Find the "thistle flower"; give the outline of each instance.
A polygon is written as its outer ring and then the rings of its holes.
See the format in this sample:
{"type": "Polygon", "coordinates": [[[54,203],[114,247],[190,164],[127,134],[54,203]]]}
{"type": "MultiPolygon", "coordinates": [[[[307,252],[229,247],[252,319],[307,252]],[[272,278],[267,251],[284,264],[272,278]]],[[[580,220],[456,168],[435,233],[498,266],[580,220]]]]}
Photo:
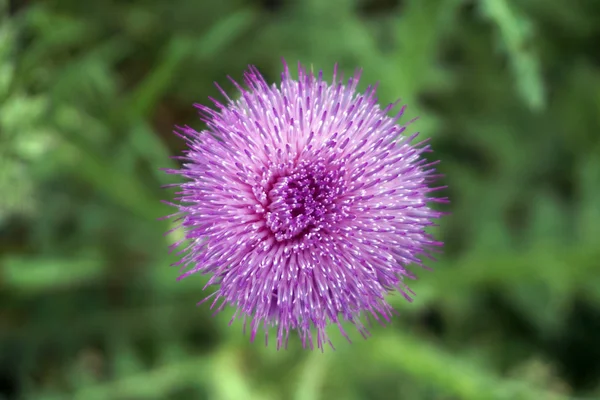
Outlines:
{"type": "Polygon", "coordinates": [[[188,144],[182,169],[167,171],[186,178],[172,206],[178,207],[177,218],[185,232],[186,247],[180,253],[181,279],[198,272],[211,275],[207,286],[218,286],[217,290],[203,301],[215,297],[212,306],[219,312],[228,304],[236,309],[232,321],[238,317],[251,320],[251,341],[263,325],[266,341],[268,326],[276,326],[278,348],[287,344],[290,330],[297,330],[304,346],[314,347],[311,330],[316,330],[316,346],[321,349],[329,340],[325,329],[335,323],[347,339],[340,321],[351,321],[365,338],[369,333],[361,321],[362,313],[380,322],[389,321],[393,311],[384,296],[396,289],[410,300],[410,291],[403,278],[415,278],[407,269],[408,264],[422,265],[420,256],[428,256],[435,246],[442,245],[424,231],[442,214],[429,208],[428,202],[446,200],[427,197],[435,189],[428,186],[436,177],[433,167],[421,155],[431,149],[424,142],[412,144],[417,135],[403,136],[406,126],[397,125],[405,107],[394,117],[387,116],[397,103],[382,109],[377,105],[376,87],[369,87],[364,94],[357,93],[360,70],[345,85],[335,69],[332,84],[298,66],[298,80],[293,79],[285,62],[280,85],[269,86],[255,67],[249,67],[244,78],[246,89],[232,81],[242,96],[234,101],[217,85],[227,102],[223,104],[211,98],[217,110],[196,104],[208,129],[200,133],[187,126],[176,131],[188,144]]]}

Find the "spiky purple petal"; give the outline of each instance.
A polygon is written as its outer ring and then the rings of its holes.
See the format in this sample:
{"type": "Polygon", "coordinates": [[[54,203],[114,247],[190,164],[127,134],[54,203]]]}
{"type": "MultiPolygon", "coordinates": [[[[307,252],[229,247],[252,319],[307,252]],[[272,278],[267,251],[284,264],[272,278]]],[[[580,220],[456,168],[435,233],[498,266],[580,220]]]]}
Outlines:
{"type": "Polygon", "coordinates": [[[329,341],[325,329],[328,324],[340,325],[341,320],[351,321],[365,337],[368,333],[359,319],[364,312],[379,321],[389,321],[393,310],[384,297],[395,288],[410,300],[409,291],[402,279],[413,277],[406,268],[410,264],[422,265],[419,259],[440,244],[424,231],[442,214],[430,208],[428,202],[440,202],[446,199],[428,197],[435,177],[433,165],[421,156],[431,148],[426,143],[412,143],[417,135],[401,136],[407,127],[397,123],[404,111],[404,106],[394,118],[387,115],[394,105],[381,109],[378,105],[374,87],[369,87],[363,95],[356,92],[360,71],[345,84],[337,76],[337,67],[331,85],[299,66],[298,79],[293,79],[285,62],[280,85],[269,86],[254,66],[245,75],[247,90],[233,81],[242,95],[235,102],[219,87],[228,104],[212,100],[218,110],[196,104],[208,129],[200,133],[186,126],[178,130],[189,146],[182,169],[167,171],[185,177],[175,202],[187,242],[181,261],[182,278],[198,272],[211,275],[208,285],[218,286],[213,303],[219,312],[227,303],[237,309],[234,317],[251,318],[251,339],[261,327],[277,326],[277,348],[287,342],[290,330],[297,329],[304,344],[313,348],[312,328],[316,328],[318,349],[329,341]]]}

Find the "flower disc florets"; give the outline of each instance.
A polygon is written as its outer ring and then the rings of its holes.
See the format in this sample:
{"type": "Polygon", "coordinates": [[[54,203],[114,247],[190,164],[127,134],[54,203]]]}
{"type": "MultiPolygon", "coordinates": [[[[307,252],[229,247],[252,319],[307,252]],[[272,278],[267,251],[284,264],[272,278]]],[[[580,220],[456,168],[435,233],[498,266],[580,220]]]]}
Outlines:
{"type": "Polygon", "coordinates": [[[179,265],[186,270],[180,278],[199,272],[211,275],[208,285],[217,285],[213,307],[220,299],[219,312],[227,303],[236,308],[235,317],[251,318],[252,340],[261,326],[277,326],[277,347],[287,342],[289,330],[298,330],[305,345],[313,346],[312,328],[316,329],[318,348],[328,341],[324,328],[333,322],[343,331],[340,320],[351,321],[365,337],[368,333],[360,321],[361,313],[389,321],[392,309],[383,296],[396,289],[409,298],[403,278],[412,276],[405,267],[410,264],[421,264],[420,257],[440,244],[424,231],[442,214],[428,207],[428,202],[446,200],[428,197],[430,183],[435,179],[434,170],[421,156],[430,146],[411,143],[416,136],[401,136],[406,127],[397,124],[403,109],[394,118],[387,115],[394,105],[381,109],[377,104],[374,87],[369,87],[364,94],[357,94],[358,73],[345,84],[335,76],[331,85],[299,67],[299,77],[294,81],[286,65],[280,86],[269,86],[254,67],[245,76],[248,91],[235,83],[242,97],[234,102],[221,90],[228,104],[213,100],[219,111],[198,105],[208,128],[200,133],[186,126],[179,133],[189,145],[183,169],[167,171],[185,177],[175,204],[188,244],[179,265]]]}
{"type": "Polygon", "coordinates": [[[314,163],[303,161],[282,170],[267,189],[267,203],[265,217],[266,224],[278,242],[294,240],[308,242],[319,234],[321,230],[334,228],[336,223],[343,218],[342,206],[337,201],[345,188],[343,169],[336,166],[327,167],[324,160],[316,160],[314,163]]]}

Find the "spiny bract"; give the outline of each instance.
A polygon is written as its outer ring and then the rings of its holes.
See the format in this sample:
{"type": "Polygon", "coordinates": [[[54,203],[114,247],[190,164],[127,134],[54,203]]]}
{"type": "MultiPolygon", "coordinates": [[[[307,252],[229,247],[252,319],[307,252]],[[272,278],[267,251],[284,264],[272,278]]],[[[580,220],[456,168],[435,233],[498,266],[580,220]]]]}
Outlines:
{"type": "Polygon", "coordinates": [[[166,171],[186,178],[172,205],[178,208],[177,217],[185,232],[186,246],[180,261],[181,279],[197,272],[211,275],[207,286],[217,285],[213,307],[222,299],[218,312],[227,304],[237,309],[233,317],[251,318],[251,341],[262,324],[266,334],[269,324],[277,328],[277,348],[287,343],[290,330],[297,329],[304,345],[313,348],[312,328],[316,330],[316,347],[330,342],[325,331],[328,324],[336,324],[346,338],[341,319],[352,322],[365,337],[369,333],[359,319],[363,312],[381,322],[389,321],[393,310],[384,297],[396,288],[408,299],[410,291],[403,282],[404,277],[414,278],[405,267],[410,264],[422,265],[419,258],[440,244],[424,231],[441,213],[430,208],[428,202],[446,200],[427,196],[435,189],[429,186],[438,176],[421,154],[431,150],[424,143],[412,144],[417,135],[401,136],[406,127],[397,124],[404,108],[394,117],[387,116],[396,104],[380,109],[375,96],[376,87],[368,87],[364,94],[357,93],[360,71],[344,84],[335,67],[332,84],[298,66],[298,79],[293,79],[285,62],[280,85],[269,86],[254,66],[244,74],[247,90],[233,81],[242,96],[234,101],[217,85],[227,102],[223,104],[211,98],[218,110],[196,104],[208,129],[198,132],[186,126],[176,131],[188,144],[182,169],[166,171]]]}

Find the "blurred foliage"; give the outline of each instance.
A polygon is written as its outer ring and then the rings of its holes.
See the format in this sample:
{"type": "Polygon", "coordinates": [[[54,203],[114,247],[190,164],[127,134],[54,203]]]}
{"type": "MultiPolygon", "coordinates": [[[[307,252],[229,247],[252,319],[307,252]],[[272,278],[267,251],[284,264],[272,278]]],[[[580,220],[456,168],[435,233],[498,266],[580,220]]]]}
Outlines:
{"type": "Polygon", "coordinates": [[[167,399],[436,399],[600,399],[600,51],[600,3],[596,0],[354,0],[92,1],[64,0],[0,2],[0,398],[110,400],[167,399]],[[414,304],[407,304],[400,295],[389,298],[401,313],[388,328],[374,326],[372,338],[348,344],[332,329],[336,351],[309,353],[294,339],[286,352],[248,341],[239,323],[227,326],[231,312],[212,317],[207,306],[197,307],[205,277],[178,282],[166,246],[178,238],[162,236],[170,225],[156,219],[172,211],[159,201],[171,195],[159,188],[171,180],[158,169],[174,166],[168,155],[178,153],[184,144],[170,133],[176,123],[202,128],[191,105],[218,94],[214,80],[231,90],[226,74],[239,79],[246,64],[256,64],[271,81],[278,78],[281,57],[313,65],[330,75],[335,61],[348,73],[363,66],[363,87],[379,80],[381,102],[388,103],[400,97],[420,119],[414,127],[432,140],[452,202],[437,234],[448,244],[433,272],[419,271],[414,304]]]}

